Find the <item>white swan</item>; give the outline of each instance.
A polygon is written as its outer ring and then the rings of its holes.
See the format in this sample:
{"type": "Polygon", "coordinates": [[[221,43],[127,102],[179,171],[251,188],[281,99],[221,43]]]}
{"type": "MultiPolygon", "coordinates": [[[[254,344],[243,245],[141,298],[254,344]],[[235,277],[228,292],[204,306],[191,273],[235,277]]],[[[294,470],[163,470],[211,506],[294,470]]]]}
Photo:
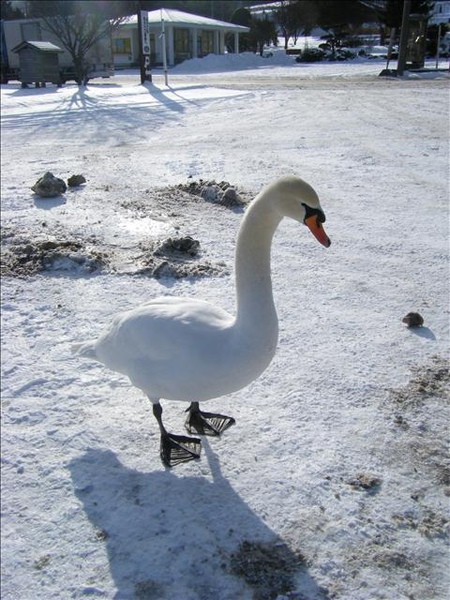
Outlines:
{"type": "Polygon", "coordinates": [[[235,422],[231,417],[200,411],[198,403],[239,390],[258,377],[267,367],[274,356],[278,335],[278,321],[273,299],[270,269],[270,253],[272,238],[279,223],[285,215],[307,225],[319,242],[327,247],[331,244],[322,226],[325,219],[317,194],[309,184],[296,176],[286,176],[274,182],[261,191],[249,206],[241,223],[237,242],[235,264],[237,308],[235,316],[206,301],[186,298],[162,297],[117,316],[110,327],[96,340],[74,345],[73,349],[77,354],[97,360],[109,368],[128,376],[132,384],[144,391],[153,404],[153,411],[161,431],[161,460],[168,466],[198,458],[200,454],[200,439],[168,433],[163,425],[160,398],[190,402],[186,424],[189,434],[194,430],[201,434],[218,435],[235,422]]]}

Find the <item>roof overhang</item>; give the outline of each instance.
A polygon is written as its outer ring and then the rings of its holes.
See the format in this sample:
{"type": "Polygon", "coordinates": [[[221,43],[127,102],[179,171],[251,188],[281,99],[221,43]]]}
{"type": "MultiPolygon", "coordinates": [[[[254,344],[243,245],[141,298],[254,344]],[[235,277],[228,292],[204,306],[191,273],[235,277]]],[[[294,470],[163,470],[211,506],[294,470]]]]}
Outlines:
{"type": "MultiPolygon", "coordinates": [[[[203,29],[220,30],[231,32],[244,33],[249,31],[248,27],[197,15],[173,9],[161,9],[148,12],[149,27],[161,25],[163,20],[165,24],[179,27],[203,29]]],[[[136,27],[138,22],[137,15],[132,15],[122,22],[121,27],[136,27]]]]}

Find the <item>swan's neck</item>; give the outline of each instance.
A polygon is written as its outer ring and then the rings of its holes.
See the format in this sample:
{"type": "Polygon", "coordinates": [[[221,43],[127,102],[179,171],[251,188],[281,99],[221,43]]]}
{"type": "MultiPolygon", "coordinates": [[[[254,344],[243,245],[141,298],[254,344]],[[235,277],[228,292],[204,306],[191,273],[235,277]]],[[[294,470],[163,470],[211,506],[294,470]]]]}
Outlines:
{"type": "Polygon", "coordinates": [[[236,250],[236,279],[237,311],[236,322],[239,327],[249,333],[261,335],[265,333],[273,338],[278,333],[277,319],[272,290],[270,260],[271,246],[274,233],[282,218],[261,195],[248,208],[241,225],[239,232],[236,250]]]}

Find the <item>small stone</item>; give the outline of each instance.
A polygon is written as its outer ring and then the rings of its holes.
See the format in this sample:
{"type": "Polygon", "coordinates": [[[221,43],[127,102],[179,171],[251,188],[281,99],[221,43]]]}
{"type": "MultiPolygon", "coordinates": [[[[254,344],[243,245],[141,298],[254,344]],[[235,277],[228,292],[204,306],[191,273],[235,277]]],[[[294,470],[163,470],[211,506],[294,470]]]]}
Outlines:
{"type": "Polygon", "coordinates": [[[153,253],[157,256],[169,256],[177,253],[191,256],[195,256],[198,254],[200,246],[200,242],[189,236],[186,236],[181,238],[169,238],[162,243],[153,253]]]}
{"type": "Polygon", "coordinates": [[[43,569],[50,563],[51,557],[50,555],[43,555],[35,560],[34,563],[34,568],[38,570],[42,570],[43,569]]]}
{"type": "Polygon", "coordinates": [[[206,201],[216,203],[222,201],[223,193],[219,186],[215,184],[208,184],[202,188],[201,193],[201,197],[205,199],[206,201]]]}
{"type": "Polygon", "coordinates": [[[79,174],[80,175],[73,175],[69,178],[67,182],[69,187],[76,187],[86,183],[86,179],[83,175],[79,174]]]}
{"type": "Polygon", "coordinates": [[[409,327],[420,327],[424,324],[424,320],[423,318],[419,313],[415,312],[409,312],[402,320],[402,322],[406,324],[409,327]]]}
{"type": "Polygon", "coordinates": [[[100,530],[96,530],[95,535],[96,540],[101,541],[106,541],[109,537],[109,535],[107,531],[103,529],[98,529],[100,530]]]}
{"type": "Polygon", "coordinates": [[[350,479],[347,483],[353,488],[359,490],[374,490],[378,488],[381,484],[382,480],[376,476],[366,473],[359,473],[355,477],[350,479]]]}
{"type": "Polygon", "coordinates": [[[222,204],[229,207],[234,206],[239,206],[243,204],[243,202],[240,197],[237,191],[234,187],[229,187],[225,189],[222,200],[222,204]]]}

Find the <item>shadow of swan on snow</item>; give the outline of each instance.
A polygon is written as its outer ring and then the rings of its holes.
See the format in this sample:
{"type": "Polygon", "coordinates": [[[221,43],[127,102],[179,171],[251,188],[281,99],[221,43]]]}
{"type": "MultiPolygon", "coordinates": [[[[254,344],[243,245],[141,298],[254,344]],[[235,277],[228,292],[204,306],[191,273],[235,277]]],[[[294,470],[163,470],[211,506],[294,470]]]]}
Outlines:
{"type": "Polygon", "coordinates": [[[174,598],[190,600],[273,600],[280,594],[292,592],[291,599],[326,600],[329,596],[311,577],[299,552],[295,552],[250,509],[221,474],[219,463],[206,442],[204,446],[212,473],[212,481],[202,477],[177,475],[171,470],[144,473],[125,467],[111,450],[92,449],[70,462],[69,467],[76,494],[93,526],[102,533],[106,545],[110,571],[116,587],[115,600],[141,599],[150,600],[170,600],[174,598]]]}

